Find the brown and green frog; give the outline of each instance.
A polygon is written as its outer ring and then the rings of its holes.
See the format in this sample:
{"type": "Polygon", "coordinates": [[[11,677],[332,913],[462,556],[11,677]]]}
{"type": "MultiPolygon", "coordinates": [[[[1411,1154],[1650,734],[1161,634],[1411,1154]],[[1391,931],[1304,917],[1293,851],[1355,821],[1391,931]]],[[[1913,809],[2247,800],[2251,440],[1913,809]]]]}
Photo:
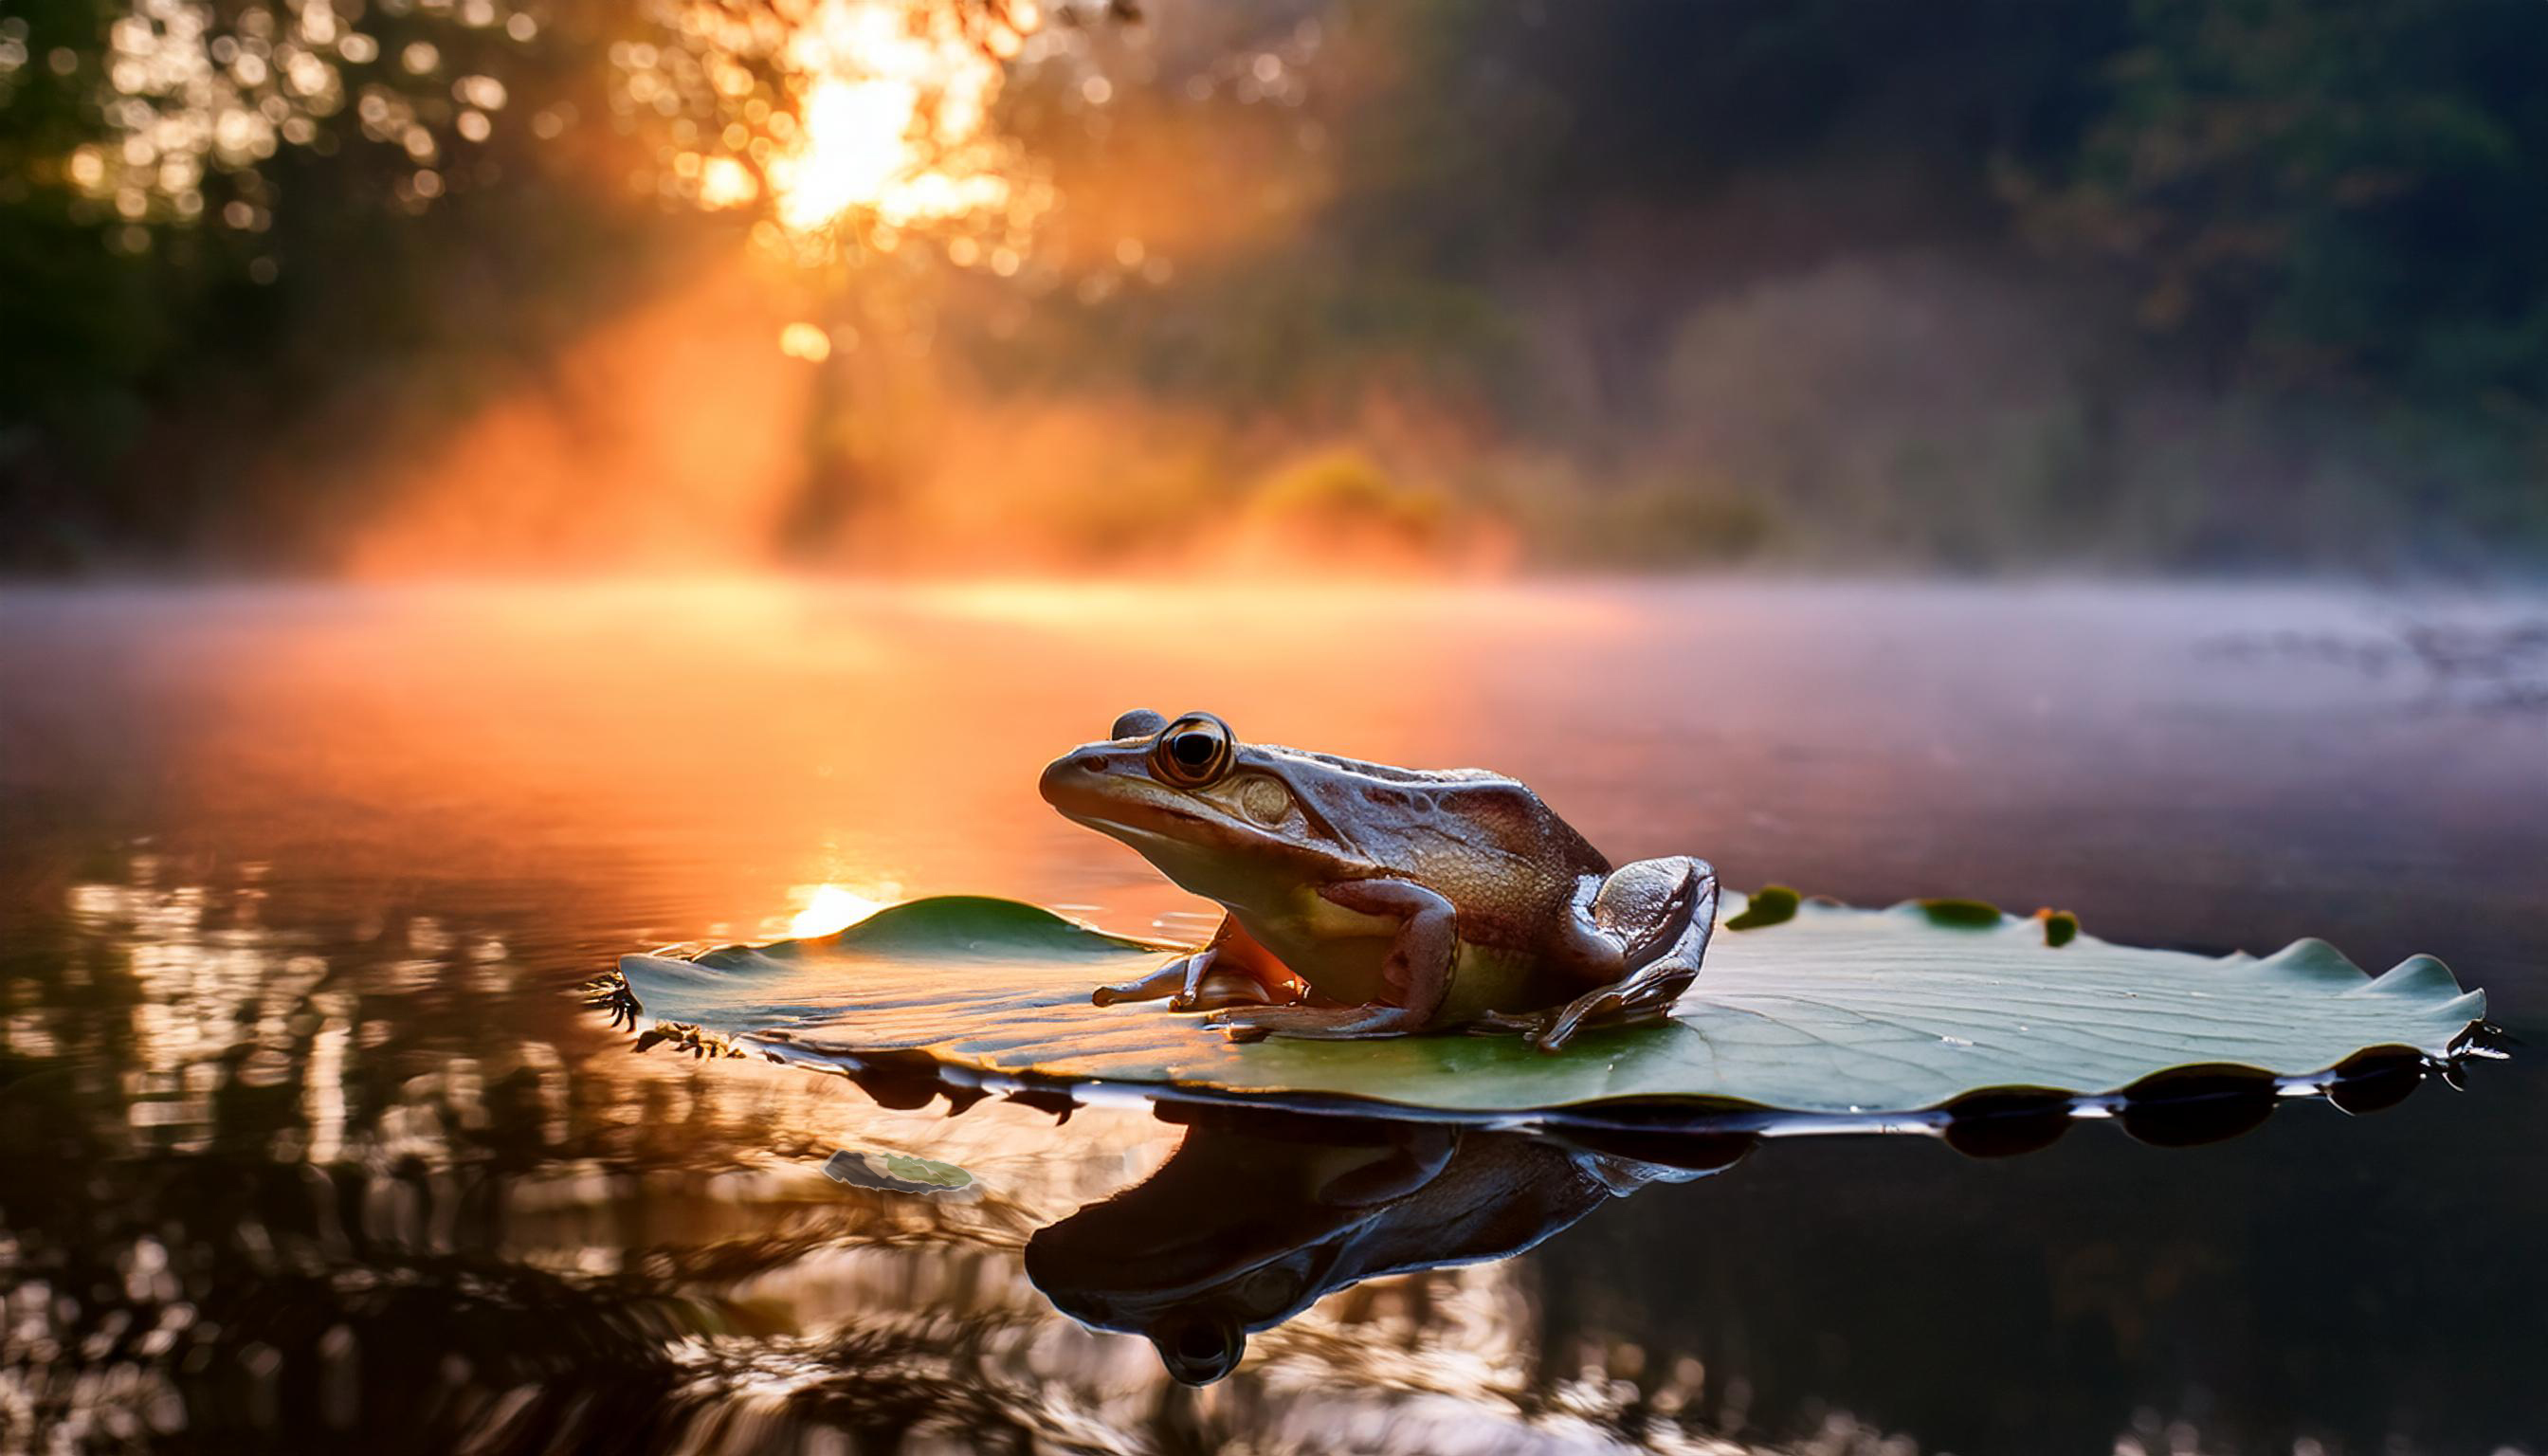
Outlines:
{"type": "Polygon", "coordinates": [[[1613,865],[1521,782],[1481,770],[1415,771],[1236,739],[1223,720],[1201,711],[1173,719],[1140,709],[1117,719],[1110,739],[1075,749],[1046,769],[1040,790],[1064,815],[1130,845],[1180,886],[1221,903],[1228,915],[1209,945],[1139,981],[1098,990],[1097,1003],[1167,997],[1172,1009],[1205,1011],[1234,1037],[1376,1038],[1455,1028],[1520,1031],[1542,1049],[1556,1050],[1586,1025],[1661,1019],[1697,973],[1715,919],[1719,886],[1707,863],[1678,856],[1613,865]]]}

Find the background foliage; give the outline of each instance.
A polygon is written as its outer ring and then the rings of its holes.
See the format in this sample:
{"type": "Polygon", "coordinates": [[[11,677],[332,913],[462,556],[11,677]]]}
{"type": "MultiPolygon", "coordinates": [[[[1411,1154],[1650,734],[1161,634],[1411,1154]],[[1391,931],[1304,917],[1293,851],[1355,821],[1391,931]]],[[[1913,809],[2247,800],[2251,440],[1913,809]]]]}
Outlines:
{"type": "MultiPolygon", "coordinates": [[[[770,547],[819,559],[888,559],[876,541],[968,531],[949,500],[987,492],[1046,558],[1098,566],[1169,552],[1299,494],[1302,469],[1348,452],[1388,513],[1428,501],[1427,551],[1557,564],[1665,566],[1754,559],[1820,566],[2531,568],[2548,549],[2548,192],[2535,185],[2548,132],[2548,10],[2528,0],[1976,0],[1881,8],[1838,0],[1610,0],[1575,6],[1262,1],[1208,17],[1168,4],[1081,37],[1073,65],[1019,70],[1001,120],[1052,173],[1062,201],[1051,256],[1008,286],[960,269],[842,268],[824,317],[924,316],[930,409],[864,381],[827,389],[770,547]],[[946,457],[936,442],[1079,405],[1132,422],[1076,455],[946,457]],[[1154,235],[1244,219],[1138,267],[1104,199],[1136,193],[1154,235]],[[1250,59],[1306,35],[1269,86],[1247,95],[1250,59]],[[915,439],[846,446],[908,416],[915,439]],[[1092,70],[1114,94],[1102,109],[1077,99],[1092,70]]],[[[534,389],[573,340],[742,247],[745,220],[682,209],[641,183],[656,137],[610,108],[620,18],[571,6],[488,61],[513,93],[494,137],[452,151],[449,195],[422,207],[398,192],[412,159],[346,128],[263,165],[272,222],[254,232],[152,224],[147,238],[65,184],[61,158],[101,128],[93,84],[118,3],[39,0],[11,10],[19,62],[0,78],[0,560],[19,568],[327,566],[344,534],[403,488],[393,468],[494,399],[534,389]],[[582,124],[544,140],[509,119],[561,108],[582,124]]]]}

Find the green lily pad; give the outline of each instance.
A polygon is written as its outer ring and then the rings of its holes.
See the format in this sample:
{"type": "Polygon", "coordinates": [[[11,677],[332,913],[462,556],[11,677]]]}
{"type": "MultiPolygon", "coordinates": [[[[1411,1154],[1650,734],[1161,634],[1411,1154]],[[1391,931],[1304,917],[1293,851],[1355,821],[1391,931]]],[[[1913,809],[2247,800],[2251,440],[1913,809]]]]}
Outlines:
{"type": "MultiPolygon", "coordinates": [[[[1553,1055],[1511,1038],[1452,1034],[1370,1042],[1229,1041],[1195,1015],[1168,1013],[1159,1002],[1092,1006],[1091,987],[1147,973],[1174,950],[1090,930],[1029,905],[974,896],[906,902],[832,937],[711,951],[689,959],[631,955],[620,971],[643,1017],[788,1060],[853,1067],[924,1057],[957,1080],[988,1086],[1065,1083],[1254,1098],[1357,1099],[1466,1117],[1634,1103],[1866,1117],[1933,1111],[1977,1094],[2025,1090],[2093,1098],[2187,1072],[2311,1080],[2368,1051],[2446,1059],[2485,1015],[2484,993],[2463,990],[2440,960],[2415,956],[2374,979],[2322,941],[2303,940],[2263,959],[2129,948],[2082,934],[2049,946],[2044,919],[2008,917],[1962,901],[1864,910],[1805,900],[1786,921],[1716,936],[1699,978],[1665,1024],[1590,1031],[1553,1055]]],[[[1744,897],[1728,893],[1722,913],[1739,920],[1744,897]]]]}

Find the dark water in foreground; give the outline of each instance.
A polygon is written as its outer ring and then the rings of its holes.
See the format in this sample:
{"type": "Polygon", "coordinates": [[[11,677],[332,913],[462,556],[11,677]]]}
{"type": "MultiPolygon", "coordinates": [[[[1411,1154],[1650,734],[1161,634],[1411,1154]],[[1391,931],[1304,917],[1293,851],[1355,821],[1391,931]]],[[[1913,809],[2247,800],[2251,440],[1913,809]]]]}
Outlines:
{"type": "MultiPolygon", "coordinates": [[[[1738,886],[1777,880],[1866,903],[1939,893],[2069,908],[2109,939],[2217,951],[2324,935],[2369,967],[2437,953],[2535,1047],[2548,933],[2548,720],[2483,652],[2438,675],[2396,647],[2399,605],[2319,592],[2175,589],[1654,587],[1514,592],[916,590],[742,585],[678,588],[0,592],[0,1450],[184,1447],[787,1450],[1601,1450],[2454,1452],[2548,1449],[2542,1085],[2523,1054],[2371,1116],[2291,1104],[2243,1138],[2172,1148],[2086,1124],[2040,1152],[1975,1160],[1932,1138],[1801,1138],[1720,1149],[1566,1146],[1517,1137],[1162,1120],[1137,1108],[887,1107],[846,1081],[746,1061],[636,1054],[566,989],[636,947],[837,923],[866,901],[974,889],[1063,905],[1117,929],[1187,928],[1194,909],[1129,853],[1054,818],[1032,791],[1039,766],[1131,706],[1216,709],[1243,735],[1416,765],[1484,763],[1523,776],[1614,859],[1698,852],[1738,886]],[[1263,1254],[1245,1294],[1273,1310],[1342,1274],[1511,1247],[1554,1229],[1520,1257],[1365,1281],[1253,1337],[1235,1375],[1198,1391],[1169,1381],[1150,1343],[1065,1319],[1029,1275],[1091,1319],[1263,1254]],[[960,1164],[976,1185],[953,1197],[840,1183],[819,1169],[840,1148],[960,1164]],[[1338,1169],[1367,1179],[1338,1215],[1338,1169]]],[[[2538,616],[2516,601],[2452,620],[2538,616]]]]}

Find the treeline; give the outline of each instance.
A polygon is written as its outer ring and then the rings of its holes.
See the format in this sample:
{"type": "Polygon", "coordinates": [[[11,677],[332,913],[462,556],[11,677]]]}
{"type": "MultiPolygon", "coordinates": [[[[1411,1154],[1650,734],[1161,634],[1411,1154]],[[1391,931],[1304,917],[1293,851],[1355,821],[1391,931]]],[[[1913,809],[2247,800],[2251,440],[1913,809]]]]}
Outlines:
{"type": "Polygon", "coordinates": [[[1342,422],[1366,393],[1415,376],[1516,429],[1525,447],[1448,471],[1467,492],[1525,521],[1539,550],[1589,563],[1760,557],[1814,563],[2426,569],[2539,562],[2548,545],[2548,9],[2520,0],[2108,0],[1871,6],[1848,0],[1614,0],[1594,6],[1374,6],[1346,11],[1356,63],[1387,73],[1336,119],[1340,179],[1319,226],[1275,257],[1246,257],[1151,302],[1138,329],[1048,335],[1049,382],[1114,359],[1149,386],[1342,422]]]}
{"type": "MultiPolygon", "coordinates": [[[[2442,568],[2548,560],[2548,7],[2526,0],[1993,0],[1875,6],[1856,0],[1615,0],[1484,6],[1448,0],[1264,0],[1213,31],[1217,47],[1315,34],[1298,96],[1228,109],[1232,54],[1193,54],[1184,8],[1146,5],[1148,35],[1116,45],[1108,128],[1024,81],[1008,100],[1012,130],[1052,163],[1064,199],[1138,179],[1190,213],[1278,187],[1298,204],[1258,241],[1197,246],[1146,285],[1017,308],[946,308],[944,352],[994,395],[1131,394],[1229,420],[1228,475],[1345,442],[1472,515],[1505,521],[1541,560],[1637,565],[1751,559],[1820,564],[2442,568]],[[1179,151],[1193,177],[1156,160],[1162,131],[1203,133],[1179,151]]],[[[363,144],[281,156],[271,234],[165,228],[147,250],[114,250],[115,218],[80,218],[45,170],[94,120],[44,73],[38,37],[0,104],[0,495],[11,566],[308,557],[360,501],[360,473],[270,469],[278,439],[303,459],[382,447],[365,433],[380,399],[465,401],[501,378],[471,361],[527,358],[604,311],[701,228],[592,180],[600,148],[494,144],[484,178],[417,212],[387,205],[400,160],[363,144]]],[[[592,95],[599,40],[561,26],[516,86],[516,109],[592,95]]],[[[48,0],[29,13],[50,35],[96,35],[116,6],[48,0]]],[[[1228,503],[1209,480],[1161,506],[1204,515],[1228,503]]]]}

